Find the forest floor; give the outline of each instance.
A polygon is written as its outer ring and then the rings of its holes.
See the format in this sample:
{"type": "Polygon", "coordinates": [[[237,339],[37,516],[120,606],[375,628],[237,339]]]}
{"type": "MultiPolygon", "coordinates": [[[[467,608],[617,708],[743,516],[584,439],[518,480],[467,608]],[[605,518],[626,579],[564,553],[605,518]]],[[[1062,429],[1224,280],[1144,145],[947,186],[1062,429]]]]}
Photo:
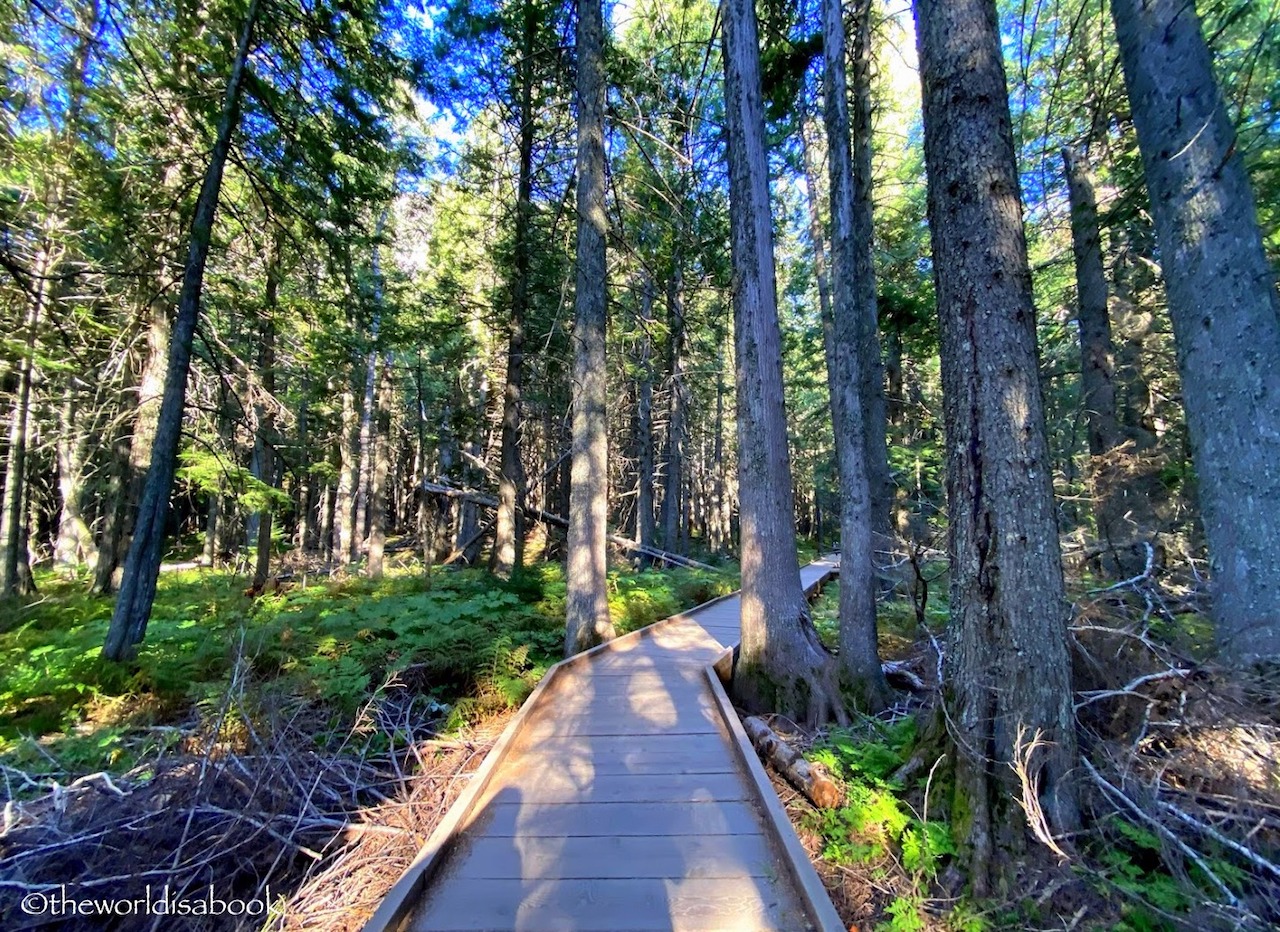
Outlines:
{"type": "MultiPolygon", "coordinates": [[[[197,902],[206,895],[255,905],[267,916],[193,918],[188,928],[356,929],[411,860],[503,726],[561,650],[565,586],[559,566],[540,562],[506,584],[479,570],[424,571],[407,560],[381,580],[322,574],[305,565],[254,598],[235,573],[188,569],[164,573],[148,636],[135,662],[120,666],[98,658],[112,600],[85,595],[85,580],[40,577],[41,593],[0,619],[0,769],[6,792],[0,843],[0,913],[13,930],[46,926],[49,916],[23,915],[24,897],[68,894],[124,901],[149,895],[197,902]]],[[[924,685],[885,715],[807,735],[775,717],[771,725],[839,779],[842,805],[821,811],[781,782],[776,785],[847,926],[864,930],[1099,929],[1266,929],[1280,924],[1280,707],[1276,682],[1217,669],[1209,660],[1211,637],[1195,575],[1162,568],[1111,586],[1076,571],[1071,580],[1077,707],[1084,758],[1085,829],[1061,843],[1064,858],[1040,846],[1023,856],[1018,890],[982,901],[969,897],[951,810],[951,773],[937,725],[939,652],[947,651],[946,565],[937,557],[920,560],[921,575],[880,606],[882,655],[918,675],[924,685]]],[[[631,630],[737,588],[732,566],[720,574],[684,570],[611,573],[609,603],[619,630],[631,630]]],[[[832,585],[814,605],[815,624],[830,643],[835,640],[837,590],[832,585]]],[[[148,928],[134,916],[64,920],[59,928],[148,928]]]]}
{"type": "MultiPolygon", "coordinates": [[[[65,894],[79,901],[183,900],[192,911],[184,929],[358,929],[418,851],[506,722],[562,650],[565,585],[561,567],[541,562],[505,583],[476,568],[425,573],[407,561],[381,580],[322,575],[301,564],[265,594],[247,594],[245,578],[229,572],[185,570],[164,573],[148,634],[135,662],[114,665],[99,658],[112,599],[86,595],[85,580],[40,576],[40,595],[4,615],[0,625],[0,774],[4,782],[4,823],[0,833],[0,912],[8,929],[47,927],[52,901],[65,894]],[[209,914],[213,897],[247,913],[242,919],[209,914]]],[[[738,588],[735,566],[718,573],[684,569],[610,572],[610,606],[618,629],[627,632],[738,588]]],[[[57,928],[166,928],[163,916],[148,924],[134,915],[64,917],[57,928]]]]}
{"type": "MultiPolygon", "coordinates": [[[[953,775],[939,712],[939,655],[947,652],[945,564],[937,558],[921,567],[932,582],[933,601],[920,605],[918,586],[880,606],[881,656],[917,674],[925,685],[886,713],[845,727],[806,733],[785,720],[771,719],[773,729],[833,776],[844,792],[840,805],[822,811],[777,777],[775,783],[800,836],[848,929],[975,931],[985,929],[1110,929],[1133,932],[1162,929],[1268,929],[1280,926],[1280,684],[1272,677],[1222,670],[1208,660],[1212,638],[1195,574],[1155,567],[1123,583],[1104,586],[1078,571],[1069,582],[1078,720],[1082,754],[1083,830],[1057,841],[1059,852],[1037,845],[1019,859],[1017,888],[983,900],[969,896],[952,806],[953,775]]],[[[832,585],[814,603],[815,622],[829,644],[835,641],[838,585],[832,585]]]]}

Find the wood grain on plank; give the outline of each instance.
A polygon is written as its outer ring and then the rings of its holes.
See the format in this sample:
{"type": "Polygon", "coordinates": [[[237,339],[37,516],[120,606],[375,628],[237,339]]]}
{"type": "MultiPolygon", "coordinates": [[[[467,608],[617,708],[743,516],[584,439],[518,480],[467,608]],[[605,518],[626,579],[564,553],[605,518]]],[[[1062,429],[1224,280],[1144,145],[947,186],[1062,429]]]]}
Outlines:
{"type": "Polygon", "coordinates": [[[682,835],[678,836],[606,836],[532,837],[510,838],[486,835],[468,841],[467,857],[450,876],[477,879],[630,879],[641,878],[702,879],[748,877],[776,877],[778,872],[767,838],[763,835],[682,835]]]}
{"type": "Polygon", "coordinates": [[[750,803],[738,801],[683,802],[679,803],[643,803],[627,802],[544,804],[523,802],[518,790],[497,793],[468,829],[469,833],[494,837],[521,836],[565,837],[571,836],[718,835],[757,834],[761,831],[760,816],[750,803]]]}
{"type": "Polygon", "coordinates": [[[457,879],[442,888],[409,928],[415,932],[454,930],[508,929],[518,932],[557,929],[624,930],[685,930],[804,929],[809,925],[793,896],[771,883],[760,883],[757,877],[677,880],[652,878],[530,881],[457,879]]]}
{"type": "Polygon", "coordinates": [[[739,772],[653,774],[574,774],[563,769],[537,768],[516,764],[498,774],[477,803],[481,808],[514,788],[519,791],[522,804],[564,803],[606,803],[629,802],[662,803],[743,800],[751,798],[739,772]]]}

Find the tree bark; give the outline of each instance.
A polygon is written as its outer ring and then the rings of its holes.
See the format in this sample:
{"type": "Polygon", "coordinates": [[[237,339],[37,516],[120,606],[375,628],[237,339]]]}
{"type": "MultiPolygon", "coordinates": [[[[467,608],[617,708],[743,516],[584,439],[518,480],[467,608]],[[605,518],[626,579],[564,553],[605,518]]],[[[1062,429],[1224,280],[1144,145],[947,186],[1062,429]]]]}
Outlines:
{"type": "Polygon", "coordinates": [[[577,158],[577,256],[574,340],[574,386],[572,458],[569,519],[565,656],[569,656],[615,636],[607,602],[608,431],[606,387],[606,244],[607,222],[605,214],[603,19],[600,0],[589,0],[579,5],[577,40],[578,151],[577,158]]]}
{"type": "Polygon", "coordinates": [[[90,429],[78,425],[78,393],[75,385],[67,384],[59,414],[59,430],[56,450],[60,506],[55,560],[60,566],[72,568],[96,561],[97,554],[92,533],[85,519],[85,502],[86,498],[85,473],[90,429]]]}
{"type": "Polygon", "coordinates": [[[859,393],[864,413],[863,442],[870,499],[870,519],[873,549],[873,566],[879,571],[892,562],[894,541],[893,509],[895,488],[888,461],[885,374],[878,331],[878,308],[875,264],[873,200],[873,122],[871,93],[872,57],[871,24],[872,0],[856,0],[854,8],[852,122],[853,179],[852,206],[858,355],[860,360],[859,393]]]}
{"type": "Polygon", "coordinates": [[[525,478],[520,447],[521,401],[523,391],[525,326],[529,302],[531,254],[532,175],[535,120],[533,110],[535,16],[531,0],[526,0],[523,11],[524,23],[523,45],[519,67],[519,159],[513,255],[514,260],[506,380],[501,428],[500,471],[494,542],[489,569],[499,578],[508,579],[523,563],[525,478]]]}
{"type": "Polygon", "coordinates": [[[384,556],[387,532],[388,504],[388,481],[391,465],[391,410],[394,398],[391,359],[389,353],[384,359],[380,369],[378,390],[376,394],[374,436],[374,458],[370,489],[370,526],[367,562],[367,574],[373,578],[381,577],[384,570],[384,556]]]}
{"type": "Polygon", "coordinates": [[[1141,572],[1141,563],[1134,565],[1134,541],[1155,531],[1155,518],[1134,448],[1124,449],[1126,439],[1117,413],[1116,354],[1108,306],[1109,294],[1104,268],[1092,174],[1084,155],[1070,147],[1062,149],[1068,185],[1076,275],[1081,352],[1081,401],[1086,415],[1094,518],[1098,537],[1110,553],[1103,565],[1122,576],[1141,572]]]}
{"type": "Polygon", "coordinates": [[[130,656],[143,638],[152,607],[163,550],[165,524],[179,449],[193,337],[199,314],[203,279],[226,160],[239,119],[241,95],[253,31],[259,10],[258,0],[250,0],[227,86],[213,149],[197,201],[191,228],[190,241],[150,469],[139,507],[122,583],[103,650],[103,657],[118,661],[130,656]]]}
{"type": "Polygon", "coordinates": [[[765,147],[757,20],[753,0],[723,0],[722,11],[730,190],[730,214],[738,417],[742,597],[742,644],[733,680],[737,699],[750,710],[773,709],[798,722],[816,723],[843,716],[833,659],[823,648],[812,625],[798,567],[794,524],[794,505],[786,427],[767,160],[765,147]]]}
{"type": "MultiPolygon", "coordinates": [[[[275,368],[275,315],[277,310],[280,279],[280,243],[273,238],[268,265],[265,290],[264,315],[260,329],[258,368],[261,392],[265,397],[260,399],[255,412],[256,425],[253,454],[256,477],[265,484],[274,488],[276,483],[276,469],[273,431],[269,422],[267,402],[274,399],[276,389],[275,368]]],[[[269,578],[272,541],[273,510],[269,501],[266,507],[258,512],[256,523],[255,570],[250,587],[261,591],[269,578]]]]}
{"type": "Polygon", "coordinates": [[[652,277],[646,272],[642,274],[640,320],[641,338],[637,395],[637,501],[636,542],[643,547],[654,547],[655,529],[654,498],[655,468],[653,433],[653,374],[652,343],[654,288],[652,277]]]}
{"type": "Polygon", "coordinates": [[[863,376],[869,366],[867,330],[878,357],[874,320],[874,278],[871,282],[871,321],[868,325],[866,276],[872,273],[862,254],[866,245],[857,238],[870,232],[856,219],[854,178],[851,157],[843,7],[841,0],[823,0],[824,116],[827,131],[832,250],[831,298],[833,329],[832,352],[834,372],[829,379],[841,498],[841,582],[839,592],[839,664],[842,688],[867,712],[878,712],[888,704],[890,693],[881,670],[877,642],[875,542],[870,476],[873,445],[867,437],[871,425],[871,394],[879,396],[883,419],[883,394],[863,376]]]}
{"type": "Polygon", "coordinates": [[[975,893],[986,895],[994,879],[1011,884],[1027,837],[1013,767],[1034,736],[1048,742],[1031,763],[1048,824],[1059,832],[1079,823],[1072,770],[1077,758],[1067,634],[1068,607],[1064,592],[1037,364],[1034,307],[996,10],[993,0],[918,0],[915,4],[923,94],[929,218],[940,329],[945,426],[947,434],[951,605],[956,632],[950,662],[949,718],[957,745],[957,806],[968,815],[961,823],[969,849],[975,893]]]}
{"type": "Polygon", "coordinates": [[[27,562],[26,549],[27,534],[24,525],[24,502],[27,496],[27,457],[31,402],[37,330],[43,317],[50,287],[47,271],[51,266],[46,246],[36,264],[37,271],[23,323],[22,339],[23,350],[17,366],[17,390],[14,395],[9,424],[9,444],[2,498],[0,502],[0,600],[27,592],[22,567],[27,562]]]}
{"type": "Polygon", "coordinates": [[[335,494],[335,509],[333,533],[334,561],[340,565],[350,564],[354,557],[356,534],[356,488],[359,477],[359,424],[354,389],[350,382],[351,375],[346,373],[341,396],[341,431],[339,441],[339,469],[335,494]]]}
{"type": "Polygon", "coordinates": [[[1213,612],[1219,649],[1226,659],[1243,665],[1280,660],[1280,299],[1261,240],[1255,204],[1230,115],[1217,84],[1194,5],[1183,0],[1113,0],[1112,10],[1157,233],[1175,339],[1212,575],[1213,612]]]}
{"type": "Polygon", "coordinates": [[[682,294],[683,285],[681,261],[677,255],[672,261],[671,274],[667,284],[666,297],[669,341],[668,348],[669,383],[668,406],[668,421],[664,462],[664,475],[662,513],[664,548],[674,552],[680,552],[683,507],[682,492],[685,469],[686,421],[684,366],[685,324],[682,294]]]}

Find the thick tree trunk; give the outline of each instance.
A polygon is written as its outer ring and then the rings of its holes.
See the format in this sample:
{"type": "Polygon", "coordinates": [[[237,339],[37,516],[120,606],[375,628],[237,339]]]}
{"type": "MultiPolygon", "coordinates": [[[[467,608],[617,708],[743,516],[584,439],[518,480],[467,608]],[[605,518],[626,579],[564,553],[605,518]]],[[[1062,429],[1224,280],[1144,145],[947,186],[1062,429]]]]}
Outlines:
{"type": "Polygon", "coordinates": [[[179,449],[193,337],[199,314],[204,274],[226,159],[239,118],[241,93],[253,32],[259,9],[258,0],[250,0],[227,86],[212,153],[198,197],[191,228],[189,249],[150,468],[139,508],[120,590],[103,650],[104,658],[120,661],[130,655],[143,638],[152,607],[163,551],[165,524],[179,449]]]}
{"type": "Polygon", "coordinates": [[[951,603],[956,632],[951,655],[949,714],[957,745],[957,804],[970,814],[964,822],[975,892],[985,895],[995,877],[1011,883],[1028,835],[1013,767],[1039,737],[1048,744],[1034,754],[1029,771],[1051,829],[1061,832],[1079,823],[1072,772],[1076,756],[1065,599],[1037,363],[1034,310],[996,10],[993,0],[917,0],[915,9],[922,74],[929,216],[940,327],[944,414],[947,434],[951,603]]]}
{"type": "Polygon", "coordinates": [[[1253,196],[1230,115],[1219,91],[1194,5],[1184,0],[1113,0],[1112,9],[1158,237],[1174,333],[1213,580],[1213,611],[1219,647],[1225,657],[1241,664],[1280,661],[1280,298],[1262,245],[1253,196]]]}
{"type": "Polygon", "coordinates": [[[739,455],[739,493],[741,522],[742,644],[734,679],[736,697],[751,710],[775,709],[798,722],[817,723],[843,714],[833,659],[823,648],[812,625],[800,579],[793,522],[794,505],[787,440],[768,175],[761,90],[757,19],[752,0],[725,0],[722,6],[728,144],[739,455]]]}
{"type": "Polygon", "coordinates": [[[875,543],[870,475],[873,444],[865,438],[871,425],[871,393],[878,396],[883,421],[883,390],[864,379],[864,369],[873,368],[868,354],[867,331],[878,355],[874,318],[874,278],[870,287],[871,309],[866,307],[868,289],[862,279],[872,271],[862,255],[865,245],[857,237],[868,233],[855,218],[855,189],[851,154],[842,0],[823,0],[824,73],[824,118],[827,132],[832,248],[831,286],[834,372],[829,379],[841,498],[841,582],[839,592],[840,645],[839,662],[842,688],[867,712],[878,712],[888,704],[890,694],[881,669],[877,642],[875,543]]]}
{"type": "Polygon", "coordinates": [[[577,264],[575,301],[574,356],[573,450],[569,516],[565,653],[566,657],[615,636],[607,602],[608,433],[606,386],[606,244],[607,222],[605,214],[603,19],[600,0],[580,2],[577,38],[578,153],[577,158],[577,264]]]}

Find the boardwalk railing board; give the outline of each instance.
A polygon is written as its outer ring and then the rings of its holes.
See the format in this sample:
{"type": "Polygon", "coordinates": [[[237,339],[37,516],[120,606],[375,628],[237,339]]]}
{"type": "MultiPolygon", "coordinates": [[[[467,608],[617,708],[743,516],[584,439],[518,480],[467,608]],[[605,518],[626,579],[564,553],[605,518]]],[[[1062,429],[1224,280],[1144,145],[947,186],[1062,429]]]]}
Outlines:
{"type": "MultiPolygon", "coordinates": [[[[715,923],[715,914],[687,914],[691,902],[727,909],[734,922],[750,914],[761,927],[795,928],[798,920],[780,900],[760,901],[761,881],[754,901],[742,885],[741,849],[766,836],[773,854],[760,868],[771,876],[781,867],[797,907],[808,914],[803,924],[826,930],[842,927],[743,732],[735,712],[707,662],[676,663],[680,647],[710,656],[722,640],[679,627],[738,595],[734,592],[563,661],[552,667],[512,721],[415,860],[364,927],[367,932],[385,932],[402,927],[427,895],[428,883],[447,862],[455,846],[466,847],[473,860],[478,846],[502,849],[484,837],[520,837],[521,852],[538,849],[538,835],[555,829],[551,838],[578,860],[558,860],[549,852],[522,863],[521,870],[554,870],[563,889],[556,894],[544,885],[510,887],[494,888],[496,897],[518,897],[522,913],[528,907],[544,910],[539,916],[572,920],[573,892],[580,887],[600,919],[614,895],[645,896],[643,879],[628,874],[629,888],[611,887],[589,854],[592,845],[662,846],[678,835],[682,846],[720,837],[738,847],[738,876],[694,889],[709,866],[683,859],[683,874],[666,877],[681,887],[680,914],[671,900],[670,924],[715,923]],[[651,664],[656,687],[668,680],[693,681],[710,690],[710,702],[675,708],[675,693],[669,693],[677,724],[651,733],[609,735],[613,715],[591,728],[593,734],[555,734],[556,705],[572,687],[570,674],[583,664],[594,663],[602,676],[591,681],[593,695],[597,685],[606,693],[623,680],[610,671],[623,672],[628,654],[633,661],[629,679],[649,675],[635,670],[635,662],[651,664]],[[578,793],[571,803],[585,814],[599,813],[597,829],[576,829],[572,837],[558,837],[569,825],[558,826],[557,791],[544,759],[537,775],[524,776],[518,763],[532,744],[541,749],[563,747],[571,757],[574,750],[590,752],[590,798],[578,793]],[[593,864],[595,879],[564,877],[574,864],[593,864]],[[507,789],[491,793],[494,777],[512,758],[517,762],[504,778],[507,789]],[[726,786],[725,777],[732,775],[748,787],[748,792],[726,786]],[[518,791],[528,778],[537,789],[527,799],[518,791]],[[663,827],[671,832],[645,842],[648,833],[663,827]],[[647,781],[655,785],[637,795],[636,789],[647,781]],[[696,783],[698,795],[691,799],[687,790],[696,783]],[[616,746],[601,758],[601,748],[616,746]],[[655,795],[650,805],[639,800],[655,795]],[[467,831],[481,825],[478,835],[467,831]],[[517,823],[537,829],[517,829],[517,823]]],[[[437,904],[464,896],[452,888],[460,883],[476,896],[474,867],[465,881],[452,870],[442,876],[443,888],[434,892],[437,904]]],[[[807,595],[816,591],[835,571],[829,564],[823,574],[806,586],[807,595]]],[[[475,917],[480,927],[493,927],[494,918],[475,917]]],[[[617,695],[634,702],[637,696],[626,689],[617,695]]],[[[736,635],[736,629],[722,624],[714,627],[736,635]]],[[[630,914],[627,925],[641,920],[630,914]]]]}

